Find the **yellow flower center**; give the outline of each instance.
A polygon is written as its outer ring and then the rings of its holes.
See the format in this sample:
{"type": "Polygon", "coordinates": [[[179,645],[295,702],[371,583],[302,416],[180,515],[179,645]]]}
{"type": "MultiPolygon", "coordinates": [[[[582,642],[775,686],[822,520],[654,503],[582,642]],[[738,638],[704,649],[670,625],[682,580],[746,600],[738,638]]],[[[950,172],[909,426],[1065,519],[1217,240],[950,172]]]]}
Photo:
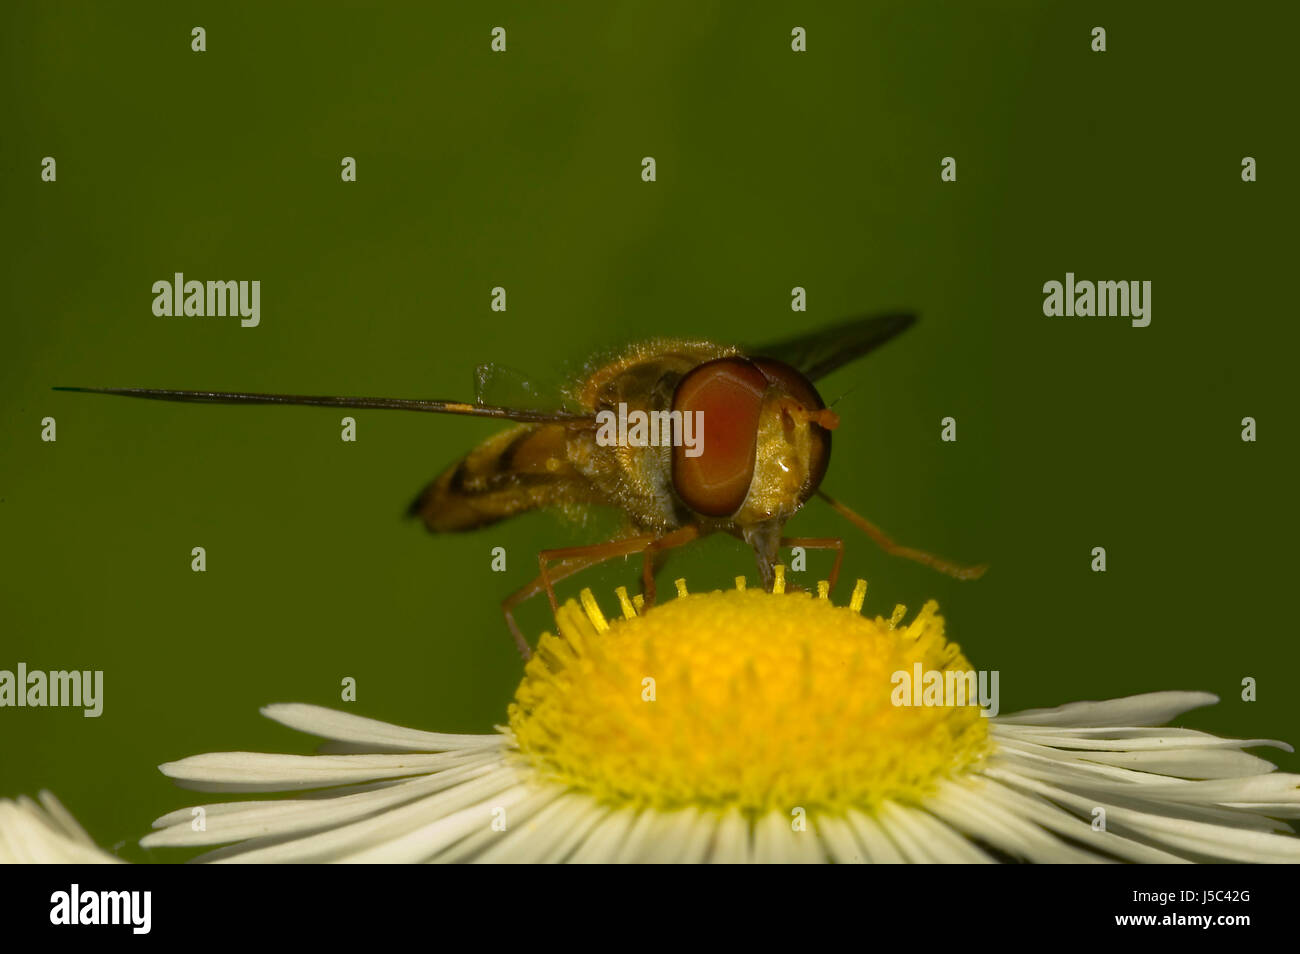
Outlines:
{"type": "Polygon", "coordinates": [[[562,607],[558,619],[560,635],[544,634],[509,711],[509,723],[523,758],[546,777],[609,802],[669,809],[686,805],[757,812],[769,810],[872,808],[887,799],[916,800],[930,792],[941,777],[963,771],[990,751],[988,724],[976,705],[904,705],[902,674],[971,670],[956,644],[946,641],[936,603],[929,602],[910,624],[900,625],[905,609],[898,606],[890,620],[860,615],[865,582],[860,581],[848,608],[808,595],[746,590],[689,595],[679,580],[679,597],[640,615],[620,588],[623,619],[608,623],[589,591],[562,607]]]}

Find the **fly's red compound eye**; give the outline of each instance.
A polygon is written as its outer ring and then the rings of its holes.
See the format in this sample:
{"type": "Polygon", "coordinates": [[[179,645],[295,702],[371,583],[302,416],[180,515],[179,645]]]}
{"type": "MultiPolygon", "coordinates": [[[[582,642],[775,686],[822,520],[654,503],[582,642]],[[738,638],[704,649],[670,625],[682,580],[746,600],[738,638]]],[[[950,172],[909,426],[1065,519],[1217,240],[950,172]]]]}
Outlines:
{"type": "Polygon", "coordinates": [[[768,380],[783,387],[787,393],[811,411],[822,409],[825,405],[813,384],[801,373],[793,367],[780,361],[767,358],[756,358],[751,361],[768,380]]]}
{"type": "Polygon", "coordinates": [[[677,495],[692,510],[705,516],[726,517],[739,510],[747,495],[753,478],[759,421],[768,380],[754,364],[742,358],[722,358],[698,366],[681,379],[674,394],[673,409],[703,424],[698,456],[688,456],[688,446],[674,446],[672,478],[677,495]]]}

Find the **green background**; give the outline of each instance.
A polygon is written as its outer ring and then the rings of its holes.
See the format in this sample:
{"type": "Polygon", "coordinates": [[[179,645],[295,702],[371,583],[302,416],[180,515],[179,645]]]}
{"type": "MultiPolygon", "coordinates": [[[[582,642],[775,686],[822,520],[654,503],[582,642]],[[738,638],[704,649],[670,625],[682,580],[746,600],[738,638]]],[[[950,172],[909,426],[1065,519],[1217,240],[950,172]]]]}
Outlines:
{"type": "MultiPolygon", "coordinates": [[[[106,711],[0,709],[0,795],[51,787],[102,843],[135,860],[151,818],[193,800],[154,770],[158,762],[214,749],[310,752],[311,743],[259,717],[258,706],[278,700],[337,704],[343,676],[359,680],[354,712],[428,729],[483,732],[502,719],[521,669],[497,605],[531,576],[538,548],[592,541],[596,531],[536,513],[470,536],[431,537],[401,513],[425,482],[495,428],[484,421],[358,411],[359,441],[343,444],[335,410],[188,406],[51,392],[51,385],[129,385],[469,399],[481,361],[552,376],[598,349],[657,334],[760,342],[864,311],[910,306],[923,318],[903,339],[822,382],[843,418],[825,487],[911,545],[994,568],[980,583],[960,583],[884,554],[818,502],[789,524],[790,532],[847,538],[846,576],[870,578],[869,610],[936,598],[976,668],[1001,670],[1002,710],[1161,689],[1213,690],[1226,701],[1185,721],[1226,734],[1300,739],[1293,680],[1300,658],[1287,604],[1296,580],[1294,218],[1293,5],[922,3],[257,4],[22,3],[3,5],[0,165],[5,247],[0,389],[0,668],[104,669],[106,711]],[[1152,280],[1152,323],[1043,317],[1041,285],[1069,271],[1083,279],[1152,280]],[[261,280],[262,323],[153,316],[151,284],[178,271],[192,278],[261,280]],[[808,314],[790,312],[792,286],[808,288],[808,314]],[[1242,677],[1259,679],[1259,702],[1239,701],[1242,677]],[[508,53],[491,54],[489,31],[507,27],[508,53]],[[207,573],[190,572],[191,547],[207,547],[207,573]],[[939,441],[941,417],[957,418],[958,442],[939,441]],[[508,549],[508,573],[490,572],[492,547],[508,549]],[[1108,28],[1108,52],[1090,52],[1093,26],[1108,28]],[[494,285],[507,287],[508,312],[488,309],[494,285]],[[357,158],[358,182],[340,181],[341,157],[357,158]],[[57,418],[58,443],[39,440],[43,416],[57,418]],[[1245,415],[1260,422],[1257,444],[1239,439],[1245,415]],[[1107,547],[1108,572],[1090,571],[1092,547],[1107,547]],[[794,25],[808,29],[808,52],[790,52],[794,25]],[[1259,182],[1240,181],[1245,155],[1259,160],[1259,182]],[[958,181],[939,181],[943,156],[957,158],[958,181]],[[207,28],[207,53],[189,50],[194,25],[207,28]],[[658,159],[658,182],[640,180],[644,155],[658,159]],[[45,155],[57,158],[57,183],[39,180],[45,155]]],[[[755,569],[741,543],[716,537],[676,556],[666,573],[705,590],[755,569]]],[[[560,593],[636,582],[639,563],[588,572],[560,593]]],[[[520,614],[534,636],[550,622],[542,600],[520,614]]]]}

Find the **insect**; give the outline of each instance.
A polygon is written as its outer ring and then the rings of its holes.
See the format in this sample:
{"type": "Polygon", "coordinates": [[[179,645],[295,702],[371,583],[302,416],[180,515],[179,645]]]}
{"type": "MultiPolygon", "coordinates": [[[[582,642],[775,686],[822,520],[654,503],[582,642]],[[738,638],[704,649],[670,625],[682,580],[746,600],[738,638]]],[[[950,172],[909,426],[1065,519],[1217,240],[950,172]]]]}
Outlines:
{"type": "Polygon", "coordinates": [[[419,494],[408,511],[434,533],[469,532],[534,509],[578,505],[605,505],[626,516],[626,532],[602,543],[541,551],[538,577],[503,600],[502,609],[519,651],[527,658],[532,652],[513,615],[518,604],[544,591],[556,611],[555,582],[617,556],[643,555],[643,599],[654,602],[656,565],[666,551],[718,531],[740,538],[752,548],[764,588],[771,589],[781,546],[835,550],[830,586],[838,577],[844,546],[842,539],[783,537],[784,524],[814,496],[819,496],[891,554],[908,558],[960,579],[979,578],[986,566],[966,566],[896,543],[878,527],[820,489],[830,461],[832,432],[839,426],[839,416],[825,405],[813,382],[880,346],[914,324],[914,314],[891,313],[857,318],[757,349],[701,341],[658,339],[631,346],[611,359],[589,365],[568,396],[573,410],[535,409],[453,401],[130,388],[58,388],[172,401],[236,404],[282,404],[419,411],[503,419],[515,425],[491,436],[445,470],[419,494]],[[650,422],[652,435],[631,427],[612,440],[611,415],[650,422]],[[700,423],[693,446],[688,440],[691,421],[700,423]]]}

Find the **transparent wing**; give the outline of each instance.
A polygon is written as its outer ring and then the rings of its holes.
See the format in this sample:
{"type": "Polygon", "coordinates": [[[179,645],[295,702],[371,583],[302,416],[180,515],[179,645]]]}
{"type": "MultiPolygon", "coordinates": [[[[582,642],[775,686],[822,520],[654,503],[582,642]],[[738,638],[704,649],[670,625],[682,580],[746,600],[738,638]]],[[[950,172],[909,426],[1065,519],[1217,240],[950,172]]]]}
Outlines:
{"type": "Polygon", "coordinates": [[[475,403],[481,405],[496,405],[535,410],[552,410],[560,408],[563,403],[558,386],[553,382],[544,382],[517,369],[495,363],[487,363],[478,365],[475,371],[474,386],[475,403]]]}

